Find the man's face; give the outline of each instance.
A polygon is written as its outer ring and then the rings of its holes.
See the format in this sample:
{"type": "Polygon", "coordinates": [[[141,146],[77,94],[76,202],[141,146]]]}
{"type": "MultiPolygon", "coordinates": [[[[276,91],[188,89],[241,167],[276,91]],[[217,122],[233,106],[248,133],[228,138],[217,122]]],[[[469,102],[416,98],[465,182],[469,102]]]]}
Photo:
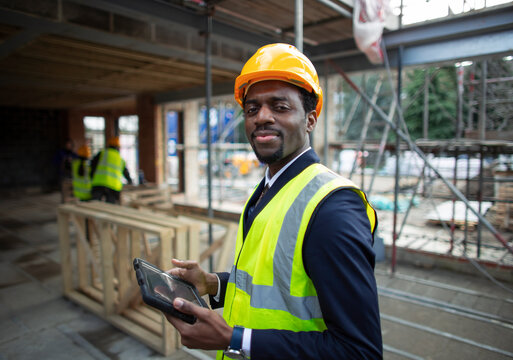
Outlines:
{"type": "Polygon", "coordinates": [[[244,107],[246,135],[258,159],[262,162],[268,164],[279,164],[283,165],[300,153],[309,146],[309,140],[308,133],[312,131],[315,126],[317,120],[315,111],[306,114],[303,106],[302,97],[297,87],[285,82],[276,80],[257,82],[249,88],[244,107]]]}

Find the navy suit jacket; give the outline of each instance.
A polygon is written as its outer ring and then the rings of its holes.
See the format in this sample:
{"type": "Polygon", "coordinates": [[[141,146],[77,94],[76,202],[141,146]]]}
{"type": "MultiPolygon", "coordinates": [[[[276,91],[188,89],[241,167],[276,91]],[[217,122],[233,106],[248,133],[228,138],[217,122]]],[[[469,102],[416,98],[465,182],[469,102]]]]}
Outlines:
{"type": "MultiPolygon", "coordinates": [[[[268,359],[382,359],[382,341],[376,284],[374,274],[375,255],[372,247],[373,241],[371,234],[369,221],[362,201],[358,194],[349,189],[341,189],[332,193],[320,203],[310,220],[306,233],[302,251],[305,268],[316,289],[327,330],[323,332],[298,332],[270,329],[253,329],[251,341],[251,360],[268,359]]],[[[243,229],[245,237],[255,217],[276,193],[290,180],[304,169],[319,159],[313,150],[309,150],[294,162],[277,180],[252,211],[248,211],[259,197],[264,185],[263,179],[249,201],[244,214],[243,229]]],[[[220,300],[218,304],[211,299],[212,308],[222,306],[229,273],[218,273],[222,284],[220,300]]]]}

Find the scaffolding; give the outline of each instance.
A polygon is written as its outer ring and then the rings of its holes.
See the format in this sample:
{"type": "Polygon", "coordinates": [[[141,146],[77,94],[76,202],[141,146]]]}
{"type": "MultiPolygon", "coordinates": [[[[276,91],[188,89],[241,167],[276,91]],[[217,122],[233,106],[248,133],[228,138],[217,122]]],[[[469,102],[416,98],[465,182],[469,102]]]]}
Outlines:
{"type": "MultiPolygon", "coordinates": [[[[356,93],[354,100],[347,108],[348,115],[343,123],[338,124],[339,134],[345,136],[362,99],[368,108],[359,125],[361,132],[357,140],[344,140],[330,143],[331,151],[339,154],[335,158],[341,159],[340,152],[351,148],[354,154],[348,173],[351,179],[358,170],[362,188],[369,194],[371,202],[377,202],[384,197],[373,197],[376,176],[383,170],[383,158],[386,151],[397,154],[390,157],[397,166],[394,190],[388,192],[395,197],[388,205],[393,212],[393,226],[380,232],[392,249],[392,273],[395,267],[395,251],[398,246],[467,259],[479,268],[479,263],[490,263],[509,267],[513,266],[512,222],[513,206],[513,125],[511,120],[513,68],[510,61],[492,61],[488,59],[464,68],[461,63],[454,65],[458,82],[456,114],[444,114],[454,125],[455,134],[452,140],[429,139],[429,103],[426,98],[433,87],[432,82],[438,74],[438,68],[430,73],[425,68],[425,78],[423,86],[418,88],[413,98],[424,96],[424,104],[422,124],[423,137],[414,142],[409,135],[403,116],[404,109],[397,105],[397,94],[380,93],[383,75],[379,75],[372,91],[368,94],[354,83],[352,79],[334,63],[329,64],[351,87],[356,93]],[[436,217],[425,217],[425,224],[420,224],[418,218],[412,221],[408,218],[419,198],[430,204],[436,217]],[[382,139],[367,137],[369,126],[379,126],[382,139]],[[410,162],[415,159],[415,172],[401,172],[401,167],[410,162]],[[388,140],[390,130],[401,140],[395,143],[388,140]],[[408,232],[409,222],[416,222],[420,227],[408,232]],[[443,230],[430,232],[424,229],[440,225],[443,230]],[[437,162],[441,159],[448,164],[445,169],[437,162]],[[369,185],[365,187],[365,178],[368,174],[371,178],[369,185]],[[374,164],[366,163],[365,158],[374,158],[374,164]],[[398,220],[399,212],[403,213],[401,225],[398,220]],[[380,97],[389,97],[389,101],[379,101],[380,97]]],[[[394,81],[387,65],[389,82],[394,81]]],[[[341,160],[337,169],[342,173],[341,160]]]]}

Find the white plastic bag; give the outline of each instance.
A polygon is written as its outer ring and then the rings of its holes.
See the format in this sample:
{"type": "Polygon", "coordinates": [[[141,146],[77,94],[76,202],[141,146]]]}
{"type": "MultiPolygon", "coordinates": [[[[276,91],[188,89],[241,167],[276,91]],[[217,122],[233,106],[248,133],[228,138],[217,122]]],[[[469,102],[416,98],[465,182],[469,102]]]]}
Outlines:
{"type": "Polygon", "coordinates": [[[379,64],[383,63],[383,54],[381,48],[381,38],[386,18],[391,12],[389,0],[355,0],[353,11],[353,32],[355,41],[357,46],[367,57],[372,64],[379,64]]]}

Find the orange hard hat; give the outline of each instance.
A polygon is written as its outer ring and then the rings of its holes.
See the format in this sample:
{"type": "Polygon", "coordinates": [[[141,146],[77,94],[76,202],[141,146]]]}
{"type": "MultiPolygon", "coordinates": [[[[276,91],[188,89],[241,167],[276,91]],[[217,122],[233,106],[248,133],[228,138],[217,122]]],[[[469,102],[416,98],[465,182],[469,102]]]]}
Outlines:
{"type": "Polygon", "coordinates": [[[243,106],[243,100],[249,86],[254,83],[266,80],[280,80],[285,81],[314,93],[317,97],[316,112],[319,117],[322,107],[323,99],[323,95],[316,70],[310,60],[293,45],[281,43],[276,43],[263,46],[247,61],[235,82],[234,93],[235,98],[240,105],[243,106]]]}
{"type": "Polygon", "coordinates": [[[108,146],[120,147],[120,141],[119,137],[111,137],[108,141],[108,146]]]}
{"type": "Polygon", "coordinates": [[[89,158],[91,155],[91,150],[89,146],[85,145],[82,145],[78,150],[77,154],[81,157],[85,158],[89,158]]]}

